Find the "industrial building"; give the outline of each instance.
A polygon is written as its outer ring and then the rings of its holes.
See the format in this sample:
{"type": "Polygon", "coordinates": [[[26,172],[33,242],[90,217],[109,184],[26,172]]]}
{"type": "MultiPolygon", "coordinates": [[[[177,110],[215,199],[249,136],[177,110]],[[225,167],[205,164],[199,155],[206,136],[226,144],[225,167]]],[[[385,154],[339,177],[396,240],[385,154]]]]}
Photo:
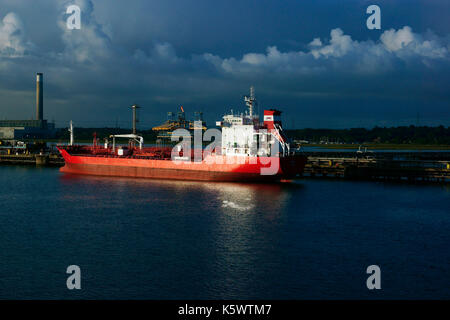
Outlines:
{"type": "Polygon", "coordinates": [[[202,129],[204,132],[207,128],[206,123],[203,119],[203,112],[194,112],[194,120],[186,120],[185,113],[182,106],[180,107],[181,111],[177,113],[177,118],[173,112],[167,112],[167,119],[162,125],[156,126],[151,129],[157,133],[157,139],[163,139],[170,140],[173,135],[174,131],[178,129],[185,129],[192,132],[195,129],[202,129]],[[195,125],[196,121],[201,122],[201,127],[196,128],[195,125]]]}
{"type": "Polygon", "coordinates": [[[36,84],[36,120],[0,120],[0,140],[7,140],[29,139],[36,138],[50,138],[55,136],[55,126],[53,123],[49,123],[43,119],[43,73],[37,73],[36,84]]]}

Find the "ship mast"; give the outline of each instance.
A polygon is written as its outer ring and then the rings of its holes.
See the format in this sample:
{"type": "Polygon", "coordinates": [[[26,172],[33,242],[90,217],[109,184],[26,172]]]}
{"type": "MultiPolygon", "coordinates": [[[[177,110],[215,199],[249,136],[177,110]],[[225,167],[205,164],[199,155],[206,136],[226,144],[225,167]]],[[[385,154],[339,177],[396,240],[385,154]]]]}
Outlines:
{"type": "Polygon", "coordinates": [[[254,92],[254,88],[252,85],[250,88],[250,96],[245,96],[244,99],[246,103],[246,104],[249,108],[249,114],[250,118],[253,118],[253,108],[256,104],[256,101],[254,92]]]}

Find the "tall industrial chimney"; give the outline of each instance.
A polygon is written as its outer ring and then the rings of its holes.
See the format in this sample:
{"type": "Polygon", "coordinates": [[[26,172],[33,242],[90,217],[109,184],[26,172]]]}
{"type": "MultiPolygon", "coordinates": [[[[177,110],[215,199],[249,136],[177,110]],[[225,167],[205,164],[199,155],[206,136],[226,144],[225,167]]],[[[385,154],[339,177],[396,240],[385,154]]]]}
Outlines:
{"type": "Polygon", "coordinates": [[[37,73],[36,86],[36,119],[39,120],[43,120],[43,74],[41,73],[37,73]]]}

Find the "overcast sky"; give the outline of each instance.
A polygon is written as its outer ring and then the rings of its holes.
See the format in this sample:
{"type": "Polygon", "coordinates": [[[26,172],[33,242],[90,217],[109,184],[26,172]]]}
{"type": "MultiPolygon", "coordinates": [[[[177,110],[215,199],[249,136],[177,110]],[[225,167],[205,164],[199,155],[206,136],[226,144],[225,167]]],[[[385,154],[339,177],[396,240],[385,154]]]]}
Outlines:
{"type": "Polygon", "coordinates": [[[282,109],[286,127],[340,128],[409,125],[450,125],[450,1],[425,0],[419,1],[377,1],[205,0],[134,0],[122,1],[100,0],[0,0],[0,119],[32,119],[35,115],[35,72],[44,72],[44,118],[56,121],[57,126],[66,126],[70,118],[79,126],[130,126],[131,114],[129,106],[135,102],[142,106],[140,128],[147,129],[165,120],[167,111],[178,111],[181,104],[189,116],[196,110],[202,111],[210,126],[228,110],[244,111],[242,97],[254,84],[261,112],[266,106],[282,109]],[[381,30],[368,30],[366,26],[366,7],[375,3],[381,7],[381,30]],[[81,9],[81,30],[67,30],[65,8],[76,3],[81,9]]]}

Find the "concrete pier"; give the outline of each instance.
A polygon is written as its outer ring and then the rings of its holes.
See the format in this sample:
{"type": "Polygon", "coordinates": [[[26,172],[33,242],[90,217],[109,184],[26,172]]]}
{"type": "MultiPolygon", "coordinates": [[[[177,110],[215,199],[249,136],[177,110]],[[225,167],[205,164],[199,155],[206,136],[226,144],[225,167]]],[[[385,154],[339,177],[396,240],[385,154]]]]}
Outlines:
{"type": "Polygon", "coordinates": [[[407,153],[395,152],[384,153],[383,152],[357,155],[353,152],[340,152],[338,158],[334,152],[322,152],[319,154],[315,153],[307,154],[308,161],[305,167],[304,176],[316,177],[332,177],[349,179],[370,180],[385,180],[419,182],[450,182],[450,153],[446,152],[407,153]]]}
{"type": "Polygon", "coordinates": [[[54,154],[17,154],[19,155],[13,154],[0,154],[0,164],[25,165],[48,166],[54,166],[59,167],[64,165],[64,160],[60,155],[54,154]]]}

